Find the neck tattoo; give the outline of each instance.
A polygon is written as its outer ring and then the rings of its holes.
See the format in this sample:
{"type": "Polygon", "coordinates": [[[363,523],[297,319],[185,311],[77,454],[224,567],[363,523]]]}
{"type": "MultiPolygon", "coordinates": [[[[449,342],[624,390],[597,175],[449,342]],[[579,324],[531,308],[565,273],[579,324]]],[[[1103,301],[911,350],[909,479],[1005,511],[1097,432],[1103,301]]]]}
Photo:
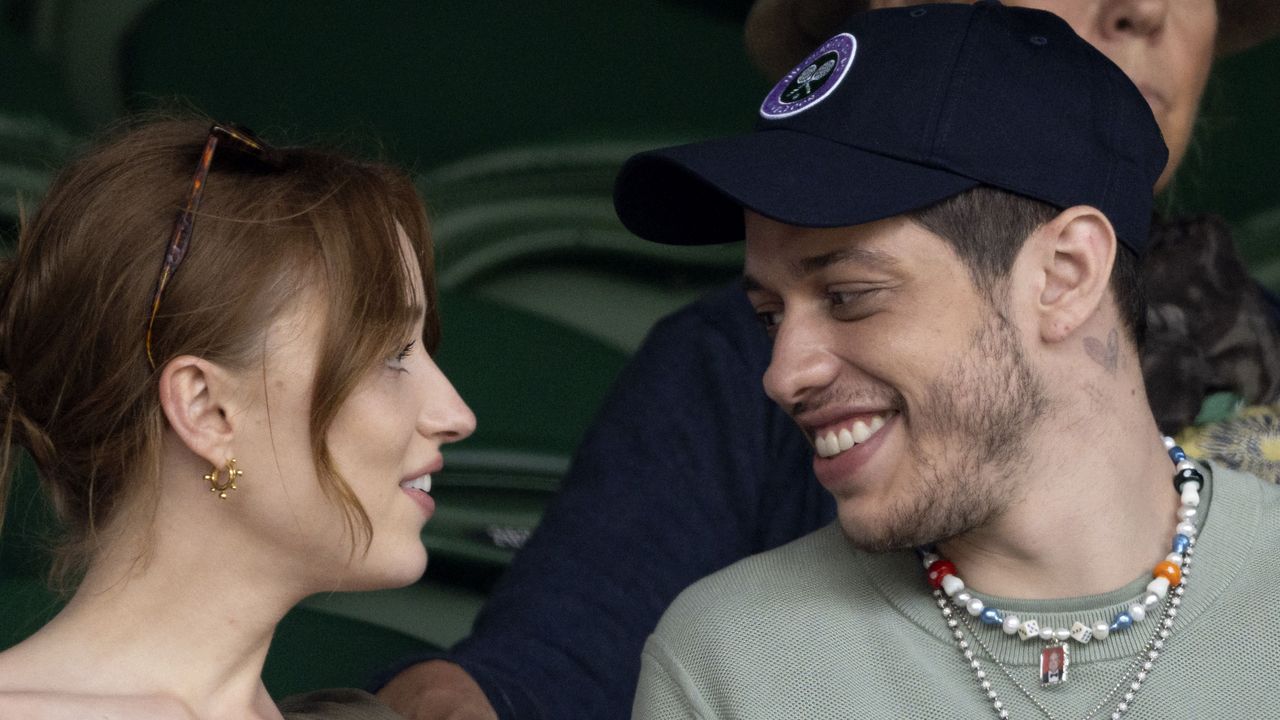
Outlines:
{"type": "Polygon", "coordinates": [[[1158,659],[1171,632],[1186,588],[1197,532],[1194,521],[1200,501],[1199,494],[1205,479],[1171,438],[1165,436],[1164,443],[1175,466],[1173,484],[1181,498],[1170,554],[1155,566],[1145,592],[1110,619],[1077,619],[1066,628],[1041,627],[1038,621],[984,605],[983,601],[966,590],[954,564],[937,554],[933,547],[918,548],[934,598],[959,648],[998,718],[1009,717],[967,636],[1048,720],[1056,719],[1031,691],[1004,665],[997,660],[975,629],[997,628],[1024,641],[1045,643],[1040,656],[1038,682],[1045,687],[1067,682],[1072,642],[1082,645],[1107,639],[1113,633],[1126,632],[1149,617],[1158,618],[1148,642],[1127,667],[1121,679],[1084,718],[1090,720],[1115,702],[1109,718],[1119,720],[1127,710],[1158,659]]]}

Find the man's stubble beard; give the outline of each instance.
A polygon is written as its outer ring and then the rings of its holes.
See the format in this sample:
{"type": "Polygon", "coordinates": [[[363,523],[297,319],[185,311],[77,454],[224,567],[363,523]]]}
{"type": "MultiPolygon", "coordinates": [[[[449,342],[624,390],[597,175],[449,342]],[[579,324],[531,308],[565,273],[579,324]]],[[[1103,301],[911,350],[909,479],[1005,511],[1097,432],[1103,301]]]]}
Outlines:
{"type": "Polygon", "coordinates": [[[1050,405],[1044,381],[1028,362],[1012,323],[995,307],[991,319],[975,330],[966,349],[922,393],[923,399],[918,408],[902,408],[900,428],[908,432],[906,449],[917,475],[906,484],[909,495],[896,499],[880,516],[863,523],[841,523],[845,534],[856,547],[873,552],[910,548],[946,540],[987,525],[1022,496],[1017,477],[1030,465],[1029,437],[1050,405]]]}

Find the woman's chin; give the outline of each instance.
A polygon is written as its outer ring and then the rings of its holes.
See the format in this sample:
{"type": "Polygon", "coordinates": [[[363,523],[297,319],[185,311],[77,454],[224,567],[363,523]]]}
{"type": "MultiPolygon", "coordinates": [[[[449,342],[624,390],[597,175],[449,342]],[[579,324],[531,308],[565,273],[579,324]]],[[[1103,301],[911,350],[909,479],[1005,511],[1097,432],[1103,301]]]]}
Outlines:
{"type": "Polygon", "coordinates": [[[363,557],[357,556],[353,561],[344,587],[333,589],[344,591],[368,591],[399,588],[411,585],[420,580],[424,574],[427,566],[427,553],[419,538],[414,538],[414,544],[403,547],[397,547],[394,552],[387,552],[387,548],[371,548],[370,555],[363,557]]]}

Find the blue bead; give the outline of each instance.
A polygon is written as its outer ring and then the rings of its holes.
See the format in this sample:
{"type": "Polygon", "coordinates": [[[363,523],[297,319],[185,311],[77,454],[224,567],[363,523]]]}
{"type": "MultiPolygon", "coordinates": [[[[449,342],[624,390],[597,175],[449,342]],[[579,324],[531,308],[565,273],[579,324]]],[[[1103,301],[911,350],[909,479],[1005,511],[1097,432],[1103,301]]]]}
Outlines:
{"type": "Polygon", "coordinates": [[[980,614],[979,618],[982,623],[989,625],[1001,625],[1004,619],[1002,612],[994,608],[985,608],[980,614]]]}
{"type": "Polygon", "coordinates": [[[1183,449],[1177,446],[1176,446],[1169,450],[1169,455],[1172,461],[1176,463],[1187,459],[1187,455],[1183,449]]]}
{"type": "Polygon", "coordinates": [[[1181,554],[1185,554],[1190,545],[1190,538],[1187,536],[1182,534],[1178,534],[1174,536],[1172,543],[1172,551],[1181,554]]]}
{"type": "Polygon", "coordinates": [[[1132,617],[1126,612],[1121,612],[1115,616],[1109,628],[1111,632],[1116,632],[1121,630],[1125,630],[1131,627],[1133,623],[1132,617]]]}

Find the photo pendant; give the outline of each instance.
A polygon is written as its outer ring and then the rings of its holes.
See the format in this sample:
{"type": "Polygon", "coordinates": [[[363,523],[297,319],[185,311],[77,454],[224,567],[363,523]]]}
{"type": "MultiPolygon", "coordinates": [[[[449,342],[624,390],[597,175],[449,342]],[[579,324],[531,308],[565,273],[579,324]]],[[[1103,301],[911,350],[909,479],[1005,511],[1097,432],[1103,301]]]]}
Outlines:
{"type": "Polygon", "coordinates": [[[1067,681],[1070,656],[1069,649],[1067,645],[1056,642],[1042,649],[1040,661],[1040,682],[1042,686],[1054,686],[1063,684],[1067,681]]]}

